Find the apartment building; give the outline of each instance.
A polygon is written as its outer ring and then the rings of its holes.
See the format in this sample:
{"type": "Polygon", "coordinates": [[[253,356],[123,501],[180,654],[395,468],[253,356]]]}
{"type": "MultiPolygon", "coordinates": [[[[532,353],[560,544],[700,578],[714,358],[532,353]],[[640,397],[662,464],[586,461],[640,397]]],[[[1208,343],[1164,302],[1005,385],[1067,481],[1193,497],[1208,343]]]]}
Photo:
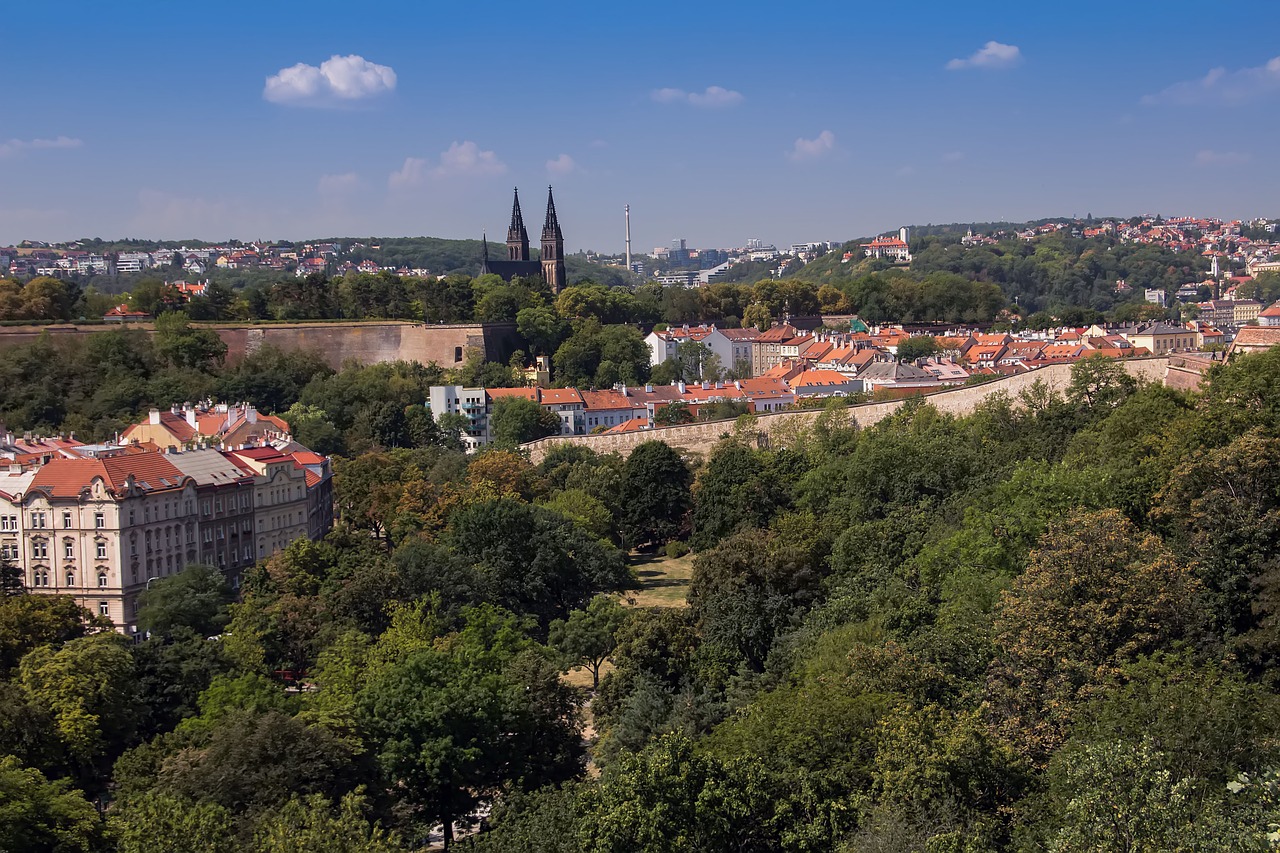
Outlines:
{"type": "Polygon", "coordinates": [[[286,453],[271,446],[237,450],[200,449],[181,452],[119,452],[97,458],[53,458],[26,469],[16,463],[0,476],[0,556],[19,567],[31,592],[68,595],[90,611],[109,618],[125,634],[135,634],[139,595],[151,581],[169,576],[196,562],[219,567],[235,588],[245,570],[300,537],[321,538],[332,526],[332,489],[327,460],[306,450],[286,453]]]}

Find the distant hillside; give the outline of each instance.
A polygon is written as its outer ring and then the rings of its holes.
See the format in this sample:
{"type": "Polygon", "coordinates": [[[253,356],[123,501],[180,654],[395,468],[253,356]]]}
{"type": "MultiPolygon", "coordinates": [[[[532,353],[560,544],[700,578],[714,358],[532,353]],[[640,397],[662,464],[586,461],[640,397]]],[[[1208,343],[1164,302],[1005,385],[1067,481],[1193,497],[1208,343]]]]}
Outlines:
{"type": "MultiPolygon", "coordinates": [[[[358,242],[364,247],[353,249],[346,257],[355,262],[369,259],[382,266],[389,266],[428,269],[437,274],[459,274],[473,276],[478,273],[483,251],[483,241],[469,240],[456,240],[428,237],[400,238],[361,238],[343,237],[304,242],[335,242],[347,247],[358,242]]],[[[624,272],[621,268],[607,267],[589,262],[581,255],[572,254],[565,256],[568,279],[571,284],[587,280],[611,286],[640,283],[642,279],[624,272]]],[[[490,242],[489,251],[494,259],[506,258],[506,248],[504,243],[490,242]]],[[[540,256],[536,247],[531,253],[534,260],[540,256]]]]}

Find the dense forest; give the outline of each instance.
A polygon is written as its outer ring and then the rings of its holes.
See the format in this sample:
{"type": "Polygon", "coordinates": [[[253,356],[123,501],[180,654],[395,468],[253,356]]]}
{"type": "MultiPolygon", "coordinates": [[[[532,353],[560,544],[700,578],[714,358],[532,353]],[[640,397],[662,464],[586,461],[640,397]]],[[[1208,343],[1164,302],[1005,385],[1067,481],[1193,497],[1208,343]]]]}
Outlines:
{"type": "Polygon", "coordinates": [[[1278,668],[1280,612],[1280,351],[1221,366],[1198,395],[1133,382],[1115,362],[1089,359],[1076,367],[1064,396],[1036,385],[1016,399],[997,394],[964,419],[943,415],[918,399],[878,425],[859,431],[838,408],[766,450],[731,433],[705,458],[684,457],[656,440],[622,458],[565,445],[537,465],[503,449],[466,457],[441,440],[410,449],[368,448],[335,463],[340,523],[321,543],[298,542],[255,569],[235,604],[215,571],[197,567],[151,586],[139,615],[151,638],[132,647],[65,598],[24,594],[6,572],[0,619],[0,850],[412,851],[440,832],[475,851],[998,851],[1269,850],[1280,813],[1278,668]],[[628,607],[637,565],[693,549],[692,580],[684,606],[628,607]],[[567,683],[560,674],[581,665],[590,677],[567,683]]]}

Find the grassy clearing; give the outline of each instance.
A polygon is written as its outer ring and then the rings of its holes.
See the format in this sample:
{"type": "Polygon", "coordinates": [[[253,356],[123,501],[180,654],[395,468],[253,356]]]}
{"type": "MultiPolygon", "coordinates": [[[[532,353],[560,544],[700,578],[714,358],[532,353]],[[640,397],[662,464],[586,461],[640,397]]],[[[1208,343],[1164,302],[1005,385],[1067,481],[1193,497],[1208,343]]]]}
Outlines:
{"type": "Polygon", "coordinates": [[[633,555],[634,567],[642,588],[625,594],[625,600],[639,607],[685,607],[693,569],[693,555],[676,558],[670,558],[661,553],[633,555]]]}

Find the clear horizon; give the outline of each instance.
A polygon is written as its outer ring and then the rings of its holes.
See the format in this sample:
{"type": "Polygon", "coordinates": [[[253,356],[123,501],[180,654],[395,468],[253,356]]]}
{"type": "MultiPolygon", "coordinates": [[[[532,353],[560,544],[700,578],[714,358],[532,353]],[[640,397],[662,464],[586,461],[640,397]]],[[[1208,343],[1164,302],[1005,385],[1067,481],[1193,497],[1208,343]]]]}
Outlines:
{"type": "Polygon", "coordinates": [[[697,248],[851,239],[915,224],[1153,213],[1241,218],[1271,215],[1280,180],[1266,165],[1279,122],[1280,50],[1271,34],[1280,12],[1272,2],[1235,3],[1229,14],[1249,27],[1205,27],[1203,3],[1165,3],[1159,13],[1098,2],[1005,15],[946,4],[922,4],[908,18],[882,4],[815,4],[786,15],[744,15],[740,4],[651,5],[645,15],[578,2],[551,9],[497,2],[483,10],[372,4],[356,13],[333,3],[191,6],[141,2],[121,8],[74,3],[22,5],[6,13],[12,37],[0,65],[9,107],[0,138],[0,242],[101,238],[240,240],[346,236],[478,238],[505,234],[512,185],[521,187],[527,225],[540,228],[545,186],[553,183],[567,250],[622,251],[624,204],[631,204],[633,249],[643,253],[682,237],[697,248]],[[34,34],[57,32],[56,48],[34,34]]]}

